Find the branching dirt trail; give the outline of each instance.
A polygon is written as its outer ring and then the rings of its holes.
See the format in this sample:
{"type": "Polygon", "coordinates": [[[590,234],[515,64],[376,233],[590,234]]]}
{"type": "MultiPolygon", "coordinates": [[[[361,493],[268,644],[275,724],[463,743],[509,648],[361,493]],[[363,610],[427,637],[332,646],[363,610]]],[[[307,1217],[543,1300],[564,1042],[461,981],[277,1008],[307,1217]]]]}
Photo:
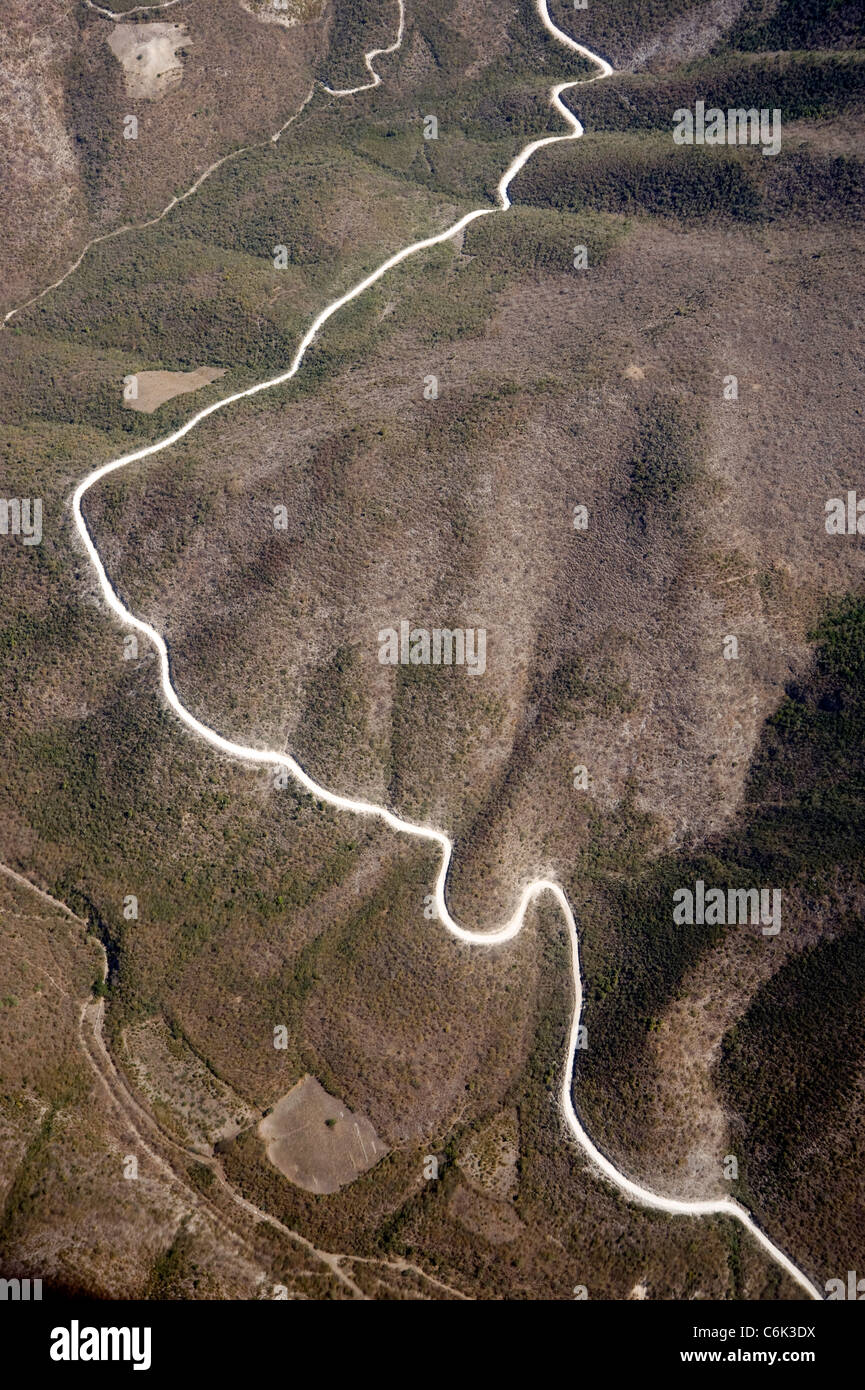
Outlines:
{"type": "MultiPolygon", "coordinates": [[[[105,1043],[103,1033],[104,999],[84,1000],[80,1011],[79,1030],[83,1051],[110,1100],[133,1130],[141,1149],[170,1180],[182,1187],[187,1198],[194,1206],[202,1207],[228,1232],[232,1239],[251,1250],[249,1243],[235,1231],[220,1208],[186,1183],[171,1162],[169,1155],[208,1167],[221,1191],[255,1223],[265,1222],[284,1235],[329,1270],[354,1298],[363,1299],[367,1297],[348,1271],[353,1263],[368,1263],[396,1273],[410,1272],[452,1297],[462,1299],[466,1297],[461,1291],[442,1282],[418,1266],[401,1259],[370,1258],[332,1252],[317,1248],[314,1243],[244,1197],[229,1182],[218,1159],[186,1148],[168,1134],[138,1099],[116,1066],[105,1043]]],[[[107,961],[103,951],[103,963],[107,973],[107,961]]]]}
{"type": "Polygon", "coordinates": [[[88,926],[87,921],[76,914],[65,904],[34,884],[27,878],[3,863],[0,863],[0,873],[2,873],[21,886],[36,894],[53,907],[84,927],[88,926]]]}
{"type": "MultiPolygon", "coordinates": [[[[241,1195],[226,1178],[219,1159],[188,1149],[168,1134],[138,1098],[117,1067],[104,1041],[104,999],[88,997],[81,1002],[78,1020],[79,1041],[84,1054],[110,1104],[133,1133],[137,1146],[169,1183],[181,1189],[190,1207],[206,1212],[209,1219],[220,1227],[236,1250],[243,1250],[255,1261],[259,1260],[250,1241],[229,1222],[224,1211],[214,1202],[189,1186],[170,1159],[208,1166],[221,1192],[253,1222],[266,1222],[306,1252],[345,1287],[355,1300],[369,1298],[349,1273],[353,1264],[373,1265],[392,1274],[412,1273],[422,1282],[454,1299],[467,1299],[465,1294],[403,1258],[386,1259],[325,1251],[241,1195]]],[[[26,889],[79,925],[89,929],[89,923],[63,903],[2,862],[0,872],[21,887],[26,889]]],[[[108,963],[104,945],[92,936],[101,953],[103,980],[107,979],[108,963]]],[[[43,968],[55,991],[68,998],[68,991],[43,968]]]]}
{"type": "Polygon", "coordinates": [[[313,96],[315,88],[314,83],[297,111],[268,139],[232,151],[216,160],[203,171],[186,191],[172,198],[162,210],[151,218],[139,223],[127,223],[92,238],[85,246],[77,258],[60,277],[23,303],[9,310],[0,321],[0,331],[6,329],[12,319],[62,285],[80,266],[91,249],[95,246],[130,232],[144,230],[160,222],[177,206],[192,196],[213,173],[225,164],[250,151],[278,141],[283,133],[301,114],[313,96]]]}
{"type": "MultiPolygon", "coordinates": [[[[407,259],[461,234],[468,225],[480,218],[506,211],[511,205],[508,191],[513,179],[540,147],[582,138],[583,126],[562,101],[562,93],[583,84],[572,80],[551,87],[550,103],[569,128],[565,134],[544,137],[528,143],[510,164],[497,184],[497,206],[469,211],[445,231],[406,246],[321,311],[304,334],[288,370],[206,406],[175,431],[158,441],[95,468],[77,487],[71,500],[74,523],[94,570],[104,599],[112,614],[151,642],[159,655],[161,688],[168,706],[193,733],[221,753],[256,766],[271,765],[284,767],[303,789],[321,801],[348,813],[380,819],[394,831],[438,846],[442,861],[435,886],[434,900],[438,918],[450,935],[477,948],[501,945],[515,938],[522,928],[529,905],[544,893],[552,896],[561,908],[570,941],[574,1002],[560,1096],[561,1110],[568,1130],[593,1167],[636,1204],[673,1215],[729,1217],[739,1222],[782,1269],[814,1300],[823,1298],[816,1286],[763,1231],[742,1204],[729,1197],[687,1201],[660,1195],[627,1177],[596,1146],[581,1123],[572,1101],[574,1061],[582,1008],[582,988],[578,936],[573,912],[561,886],[552,880],[537,880],[525,886],[511,919],[492,932],[471,931],[452,918],[446,903],[446,887],[453,849],[451,839],[441,830],[410,822],[384,806],[339,795],[316,783],[290,754],[230,742],[201,721],[184,706],[172,682],[169,650],[159,631],[127,610],[112,586],[82,513],[82,500],[97,482],[114,472],[172,447],[210,416],[243,399],[280,386],[296,375],[310,346],[330,318],[407,259]]],[[[534,0],[543,28],[566,47],[593,63],[599,71],[588,82],[604,79],[614,73],[610,64],[559,30],[550,18],[546,0],[534,0]]],[[[373,50],[365,59],[374,80],[360,88],[343,90],[345,96],[379,84],[370,61],[379,53],[396,51],[404,31],[404,3],[399,0],[399,35],[389,50],[373,50]]]]}

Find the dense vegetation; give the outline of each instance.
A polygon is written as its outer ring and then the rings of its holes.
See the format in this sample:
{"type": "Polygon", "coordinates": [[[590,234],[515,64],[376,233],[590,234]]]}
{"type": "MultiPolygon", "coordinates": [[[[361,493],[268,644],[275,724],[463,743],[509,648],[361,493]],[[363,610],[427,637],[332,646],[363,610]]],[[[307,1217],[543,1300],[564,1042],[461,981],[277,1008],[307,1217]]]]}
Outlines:
{"type": "Polygon", "coordinates": [[[770,5],[766,0],[747,0],[742,11],[725,36],[725,41],[730,47],[743,50],[801,50],[839,47],[862,48],[865,33],[865,6],[861,0],[782,0],[770,5]]]}
{"type": "Polygon", "coordinates": [[[681,490],[695,481],[699,454],[699,425],[686,418],[686,412],[674,402],[659,400],[641,408],[638,416],[637,433],[634,448],[628,504],[645,525],[647,515],[675,516],[681,490]]]}
{"type": "Polygon", "coordinates": [[[759,150],[742,147],[675,147],[669,135],[600,135],[566,152],[559,146],[543,152],[517,179],[518,198],[532,204],[576,211],[589,209],[616,214],[642,214],[674,219],[678,222],[735,221],[756,225],[784,215],[827,220],[861,220],[865,187],[865,162],[843,154],[833,156],[806,149],[782,150],[776,157],[764,159],[759,150]]]}
{"type": "Polygon", "coordinates": [[[721,1073],[726,1098],[742,1119],[743,1148],[754,1156],[745,1181],[769,1207],[779,1201],[784,1177],[794,1175],[806,1193],[814,1191],[804,1166],[814,1138],[848,1100],[843,1081],[859,1063],[863,1045],[854,1002],[862,993],[862,927],[856,915],[842,906],[846,893],[860,889],[865,871],[865,600],[851,598],[829,610],[814,636],[819,645],[810,679],[793,687],[767,727],[751,768],[745,805],[731,831],[697,853],[664,858],[634,883],[606,885],[609,911],[622,925],[616,959],[607,961],[604,981],[596,980],[585,1011],[593,1048],[579,1055],[575,1093],[596,1132],[610,1134],[649,1102],[652,1075],[646,1068],[645,1039],[688,971],[735,926],[675,926],[672,915],[673,891],[699,879],[722,888],[768,885],[782,888],[790,912],[793,903],[818,904],[838,934],[791,961],[763,988],[742,1023],[726,1041],[721,1073]],[[792,1104],[790,1125],[777,1123],[792,1104]],[[841,988],[850,988],[847,1003],[841,1007],[841,988]]]}
{"type": "Polygon", "coordinates": [[[698,60],[669,74],[618,74],[605,81],[571,93],[569,97],[590,130],[663,130],[672,136],[674,112],[681,107],[693,110],[697,100],[703,101],[706,108],[780,109],[783,124],[804,119],[829,119],[843,113],[860,113],[865,102],[865,56],[858,54],[825,54],[725,55],[698,60]]]}

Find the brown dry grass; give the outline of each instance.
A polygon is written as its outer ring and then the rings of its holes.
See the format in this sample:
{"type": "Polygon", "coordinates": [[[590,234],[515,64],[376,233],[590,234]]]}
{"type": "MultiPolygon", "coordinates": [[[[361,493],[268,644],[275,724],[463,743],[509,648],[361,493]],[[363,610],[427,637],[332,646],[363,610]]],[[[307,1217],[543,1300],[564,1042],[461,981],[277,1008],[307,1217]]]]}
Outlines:
{"type": "Polygon", "coordinates": [[[187,372],[148,371],[136,372],[137,396],[131,400],[124,397],[124,405],[131,409],[146,413],[152,413],[162,404],[178,395],[193,392],[225,375],[225,369],[204,367],[187,372]]]}
{"type": "Polygon", "coordinates": [[[268,1158],[290,1181],[307,1190],[324,1194],[335,1192],[375,1165],[387,1152],[365,1115],[348,1110],[326,1091],[314,1077],[305,1076],[284,1096],[260,1122],[257,1131],[265,1143],[268,1158]]]}

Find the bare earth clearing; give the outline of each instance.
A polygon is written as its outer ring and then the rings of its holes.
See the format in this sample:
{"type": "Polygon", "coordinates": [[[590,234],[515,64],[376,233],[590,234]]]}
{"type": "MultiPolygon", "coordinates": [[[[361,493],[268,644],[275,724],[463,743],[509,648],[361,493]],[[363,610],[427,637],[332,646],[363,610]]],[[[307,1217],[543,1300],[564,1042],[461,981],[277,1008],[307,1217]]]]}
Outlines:
{"type": "Polygon", "coordinates": [[[139,412],[153,413],[160,405],[178,395],[193,392],[225,375],[225,369],[211,368],[200,368],[188,372],[148,371],[136,373],[138,395],[135,399],[124,399],[124,405],[139,412]]]}
{"type": "Polygon", "coordinates": [[[182,80],[182,64],[179,52],[189,41],[189,29],[185,24],[156,23],[139,25],[116,25],[106,42],[123,66],[127,94],[132,98],[159,99],[172,86],[182,80]]]}
{"type": "Polygon", "coordinates": [[[258,1132],[266,1144],[268,1158],[289,1180],[306,1189],[318,1193],[332,1193],[370,1168],[388,1152],[365,1116],[352,1113],[326,1092],[314,1077],[306,1076],[278,1102],[272,1112],[259,1123],[258,1132]]]}

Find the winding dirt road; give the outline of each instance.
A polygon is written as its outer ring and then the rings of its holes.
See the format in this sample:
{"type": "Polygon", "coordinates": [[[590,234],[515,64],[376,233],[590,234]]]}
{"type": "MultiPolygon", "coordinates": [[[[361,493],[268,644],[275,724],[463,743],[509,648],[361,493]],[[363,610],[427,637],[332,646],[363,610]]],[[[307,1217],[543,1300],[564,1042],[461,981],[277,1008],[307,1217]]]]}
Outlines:
{"type": "MultiPolygon", "coordinates": [[[[823,1298],[816,1286],[761,1229],[748,1211],[732,1197],[687,1201],[660,1195],[625,1176],[597,1147],[584,1128],[574,1108],[572,1094],[574,1063],[583,1000],[578,936],[574,914],[560,885],[548,879],[526,884],[512,917],[492,932],[473,931],[460,925],[450,914],[446,900],[446,887],[453,850],[451,839],[441,830],[411,822],[383,806],[339,795],[316,783],[290,754],[234,743],[199,720],[182,702],[172,682],[169,652],[161,633],[126,608],[112,586],[81,510],[84,497],[98,482],[114,472],[169,449],[209,417],[243,399],[279,387],[297,375],[308,349],[329,319],[404,261],[460,234],[473,221],[507,210],[511,205],[508,190],[514,178],[536,151],[546,146],[583,137],[581,121],[561,102],[563,93],[582,83],[571,81],[553,86],[549,101],[567,125],[567,133],[533,140],[512,161],[497,184],[497,205],[470,211],[443,232],[404,247],[320,312],[305,333],[286,371],[213,403],[192,416],[184,425],[160,440],[97,467],[76,488],[72,498],[73,520],[94,570],[104,599],[112,613],[127,627],[147,638],[159,654],[161,689],[166,702],[187,728],[217,751],[255,766],[272,765],[285,768],[305,791],[338,810],[381,820],[394,831],[438,846],[442,858],[433,896],[439,921],[452,936],[473,947],[488,948],[513,940],[522,928],[529,905],[538,897],[549,893],[561,908],[570,941],[574,1002],[560,1097],[562,1113],[571,1135],[597,1171],[636,1204],[672,1215],[729,1217],[739,1222],[768,1254],[813,1299],[823,1298]]],[[[537,13],[545,29],[567,48],[592,62],[598,70],[590,83],[612,75],[611,65],[559,30],[548,15],[547,0],[536,0],[537,13]]],[[[332,94],[348,96],[380,83],[371,60],[399,48],[404,30],[404,3],[399,0],[399,33],[394,45],[365,54],[366,65],[374,80],[362,87],[332,94]]]]}

